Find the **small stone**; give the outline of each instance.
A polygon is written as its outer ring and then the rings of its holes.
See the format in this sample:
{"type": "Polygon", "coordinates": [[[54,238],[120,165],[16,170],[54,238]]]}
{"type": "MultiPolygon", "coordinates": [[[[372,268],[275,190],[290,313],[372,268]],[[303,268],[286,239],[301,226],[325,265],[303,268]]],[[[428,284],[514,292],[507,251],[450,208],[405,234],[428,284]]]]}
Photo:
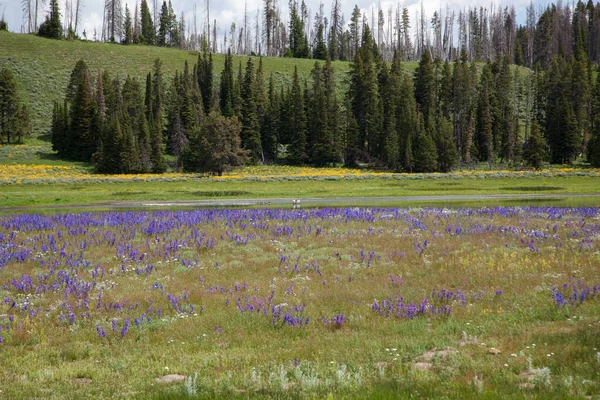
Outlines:
{"type": "Polygon", "coordinates": [[[184,381],[186,378],[185,376],[177,374],[169,374],[155,379],[156,383],[162,383],[166,384],[180,382],[184,381]]]}
{"type": "Polygon", "coordinates": [[[534,389],[535,385],[531,383],[527,382],[528,383],[522,383],[519,385],[520,389],[526,389],[531,390],[529,389],[534,389]]]}
{"type": "Polygon", "coordinates": [[[501,351],[498,349],[491,347],[493,348],[488,349],[488,354],[496,355],[501,354],[501,351]]]}
{"type": "Polygon", "coordinates": [[[423,371],[427,371],[431,368],[432,364],[428,362],[418,362],[413,364],[413,367],[417,370],[423,371]]]}

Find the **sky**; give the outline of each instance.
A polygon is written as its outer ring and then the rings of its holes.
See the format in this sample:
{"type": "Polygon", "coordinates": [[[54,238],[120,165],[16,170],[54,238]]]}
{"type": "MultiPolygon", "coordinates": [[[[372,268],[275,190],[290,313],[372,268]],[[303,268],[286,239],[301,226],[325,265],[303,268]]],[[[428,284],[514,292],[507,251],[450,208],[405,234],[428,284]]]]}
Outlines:
{"type": "MultiPolygon", "coordinates": [[[[211,21],[216,18],[220,38],[233,22],[240,26],[243,19],[244,11],[244,1],[226,0],[210,1],[210,7],[211,21]]],[[[379,1],[367,0],[341,0],[342,11],[347,21],[355,4],[365,11],[370,18],[372,7],[377,7],[380,3],[387,19],[387,10],[400,4],[409,8],[412,26],[414,27],[416,12],[421,8],[421,0],[383,0],[379,1]]],[[[86,31],[88,39],[92,39],[95,28],[99,35],[102,28],[102,20],[104,0],[80,0],[83,5],[78,32],[81,37],[82,31],[86,31]]],[[[0,0],[0,13],[8,24],[9,30],[20,33],[23,23],[22,0],[0,0]]],[[[200,21],[206,20],[206,0],[171,0],[173,8],[179,19],[181,12],[185,13],[186,24],[191,25],[194,4],[196,5],[199,31],[202,25],[200,21]]],[[[489,8],[492,3],[473,0],[453,0],[433,1],[427,0],[422,3],[426,14],[430,18],[435,10],[450,8],[456,10],[472,7],[478,7],[483,6],[489,8]]],[[[525,18],[525,9],[531,0],[505,0],[501,2],[495,2],[495,7],[514,5],[517,13],[517,19],[519,23],[523,23],[525,18]]],[[[254,22],[257,9],[262,8],[263,0],[247,0],[248,9],[254,22]]],[[[304,0],[313,15],[319,10],[319,0],[304,0]]],[[[127,2],[133,16],[136,0],[122,0],[123,10],[127,2]]],[[[283,10],[282,17],[287,20],[287,8],[288,0],[279,0],[283,10]]],[[[323,0],[326,16],[330,14],[331,0],[323,0]]],[[[47,3],[39,18],[41,23],[45,17],[49,0],[39,0],[47,3]]],[[[547,5],[550,0],[538,0],[533,2],[538,7],[547,5]]],[[[61,15],[64,16],[64,7],[65,1],[77,2],[74,0],[58,0],[61,7],[61,15]]],[[[154,0],[147,0],[151,8],[154,0]]]]}

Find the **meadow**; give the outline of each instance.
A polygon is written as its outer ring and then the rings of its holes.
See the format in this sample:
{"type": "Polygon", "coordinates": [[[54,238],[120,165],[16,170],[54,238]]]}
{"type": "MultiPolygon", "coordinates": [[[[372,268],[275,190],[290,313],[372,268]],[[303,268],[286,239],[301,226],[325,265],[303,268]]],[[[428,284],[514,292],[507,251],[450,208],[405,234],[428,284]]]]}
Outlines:
{"type": "Polygon", "coordinates": [[[512,207],[439,209],[370,208],[272,209],[217,209],[213,210],[60,214],[8,214],[0,217],[0,363],[0,396],[11,398],[428,398],[592,398],[600,395],[599,209],[593,208],[512,207]]]}

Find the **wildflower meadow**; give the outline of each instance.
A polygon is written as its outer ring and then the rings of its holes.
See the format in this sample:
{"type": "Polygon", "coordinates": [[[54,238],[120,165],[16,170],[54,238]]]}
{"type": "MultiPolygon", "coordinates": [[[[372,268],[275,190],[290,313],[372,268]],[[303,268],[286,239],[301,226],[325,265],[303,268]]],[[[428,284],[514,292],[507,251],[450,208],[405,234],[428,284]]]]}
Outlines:
{"type": "Polygon", "coordinates": [[[46,215],[14,213],[0,216],[0,397],[11,398],[418,398],[428,397],[589,398],[600,396],[600,257],[599,248],[600,214],[597,208],[499,207],[471,209],[424,208],[218,209],[187,211],[115,212],[46,215]]]}

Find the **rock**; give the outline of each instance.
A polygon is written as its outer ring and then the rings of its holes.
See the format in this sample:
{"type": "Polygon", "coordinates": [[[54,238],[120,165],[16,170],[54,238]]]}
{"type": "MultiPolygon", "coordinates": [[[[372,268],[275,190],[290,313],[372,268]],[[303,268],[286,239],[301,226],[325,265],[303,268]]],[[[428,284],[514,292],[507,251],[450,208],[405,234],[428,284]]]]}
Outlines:
{"type": "Polygon", "coordinates": [[[417,370],[424,371],[428,371],[431,367],[432,366],[431,363],[427,362],[416,362],[418,363],[413,363],[412,366],[417,370]]]}
{"type": "Polygon", "coordinates": [[[176,374],[169,374],[155,379],[156,383],[165,384],[180,382],[184,381],[187,377],[182,375],[176,374]]]}
{"type": "Polygon", "coordinates": [[[450,347],[448,349],[442,350],[437,351],[437,350],[428,351],[419,357],[422,361],[426,362],[430,362],[431,361],[435,358],[444,358],[458,353],[454,348],[450,347]]]}
{"type": "Polygon", "coordinates": [[[527,382],[528,383],[521,383],[519,386],[520,389],[526,389],[531,390],[529,389],[534,389],[535,386],[531,383],[527,382]]]}
{"type": "Polygon", "coordinates": [[[496,355],[501,354],[501,351],[500,350],[493,347],[489,349],[488,350],[488,354],[496,355]]]}

